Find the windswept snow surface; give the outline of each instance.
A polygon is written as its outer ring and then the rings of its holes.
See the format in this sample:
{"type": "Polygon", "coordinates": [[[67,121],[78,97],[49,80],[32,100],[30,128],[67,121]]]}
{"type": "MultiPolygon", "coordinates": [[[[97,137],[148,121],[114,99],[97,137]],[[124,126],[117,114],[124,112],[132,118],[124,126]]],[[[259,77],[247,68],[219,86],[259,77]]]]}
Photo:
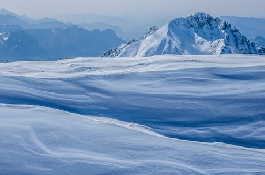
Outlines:
{"type": "Polygon", "coordinates": [[[0,132],[0,148],[0,174],[110,174],[207,174],[217,174],[221,173],[230,174],[240,174],[265,173],[265,167],[264,152],[250,149],[236,148],[223,145],[214,145],[183,141],[166,138],[153,134],[148,134],[149,130],[113,120],[111,123],[108,119],[77,115],[64,112],[41,107],[4,105],[0,105],[1,115],[0,132]]]}
{"type": "Polygon", "coordinates": [[[265,56],[235,55],[203,56],[174,56],[164,55],[160,56],[137,58],[82,58],[49,62],[17,62],[0,64],[0,130],[0,174],[175,174],[265,174],[265,165],[265,106],[265,56]]]}

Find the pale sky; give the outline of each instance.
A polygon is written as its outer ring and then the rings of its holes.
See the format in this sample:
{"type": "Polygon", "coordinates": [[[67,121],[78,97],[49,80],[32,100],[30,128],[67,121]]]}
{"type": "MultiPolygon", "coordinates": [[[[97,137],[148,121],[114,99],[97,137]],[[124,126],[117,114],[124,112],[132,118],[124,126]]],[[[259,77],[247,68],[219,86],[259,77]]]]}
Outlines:
{"type": "Polygon", "coordinates": [[[126,16],[145,17],[154,16],[158,17],[159,16],[185,17],[189,14],[197,12],[204,12],[209,13],[214,16],[233,16],[256,17],[265,17],[265,0],[0,0],[0,8],[4,8],[18,14],[25,14],[31,17],[44,17],[58,14],[73,13],[92,13],[104,15],[120,16],[122,17],[126,16]]]}

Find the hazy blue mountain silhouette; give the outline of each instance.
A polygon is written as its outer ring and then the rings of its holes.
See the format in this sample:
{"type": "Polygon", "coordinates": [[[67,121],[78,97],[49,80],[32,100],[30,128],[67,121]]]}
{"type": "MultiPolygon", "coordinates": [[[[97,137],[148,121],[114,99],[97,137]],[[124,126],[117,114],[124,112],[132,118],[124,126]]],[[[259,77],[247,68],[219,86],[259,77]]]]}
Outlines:
{"type": "Polygon", "coordinates": [[[97,30],[89,31],[73,25],[69,26],[69,25],[51,18],[45,18],[36,20],[26,16],[20,16],[1,8],[0,13],[0,52],[1,59],[13,59],[20,60],[18,59],[47,58],[53,58],[76,57],[82,56],[86,57],[99,56],[106,50],[117,46],[124,42],[120,37],[118,37],[114,31],[109,29],[101,31],[97,30]]]}
{"type": "Polygon", "coordinates": [[[265,47],[265,38],[261,36],[257,36],[254,40],[254,41],[257,45],[265,47]]]}
{"type": "Polygon", "coordinates": [[[107,49],[120,44],[124,41],[121,38],[117,37],[114,31],[110,30],[106,30],[102,31],[98,30],[89,31],[75,26],[70,26],[65,28],[47,29],[32,29],[26,30],[27,33],[35,38],[39,43],[47,52],[50,57],[66,57],[89,56],[99,56],[107,49]]]}
{"type": "Polygon", "coordinates": [[[1,59],[21,59],[26,58],[30,59],[31,58],[45,57],[48,55],[47,54],[46,50],[41,47],[38,41],[23,30],[20,30],[16,31],[12,31],[8,33],[8,39],[6,40],[0,38],[0,42],[3,44],[0,44],[0,55],[1,59]]]}

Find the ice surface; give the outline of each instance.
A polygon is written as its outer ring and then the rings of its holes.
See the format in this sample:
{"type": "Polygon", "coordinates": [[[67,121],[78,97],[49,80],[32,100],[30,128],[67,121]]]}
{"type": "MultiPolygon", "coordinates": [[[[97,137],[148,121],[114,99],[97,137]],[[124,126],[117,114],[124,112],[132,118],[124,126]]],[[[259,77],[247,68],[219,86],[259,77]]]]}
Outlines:
{"type": "Polygon", "coordinates": [[[161,56],[138,58],[82,58],[49,62],[17,62],[0,64],[0,101],[1,105],[0,110],[0,174],[78,174],[86,172],[93,174],[221,174],[264,174],[265,156],[264,152],[265,144],[264,130],[265,126],[265,92],[264,88],[265,78],[265,56],[237,55],[205,56],[173,56],[165,55],[161,56]]]}

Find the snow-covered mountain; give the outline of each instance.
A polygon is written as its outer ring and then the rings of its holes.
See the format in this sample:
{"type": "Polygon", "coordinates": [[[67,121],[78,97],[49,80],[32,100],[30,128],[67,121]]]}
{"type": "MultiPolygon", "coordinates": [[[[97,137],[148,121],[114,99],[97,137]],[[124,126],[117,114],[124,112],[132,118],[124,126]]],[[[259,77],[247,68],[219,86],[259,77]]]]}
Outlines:
{"type": "Polygon", "coordinates": [[[156,27],[152,27],[148,33],[138,39],[132,40],[125,44],[120,45],[118,48],[108,50],[103,56],[108,57],[138,57],[168,54],[185,55],[215,55],[232,53],[233,54],[264,54],[264,48],[260,47],[249,41],[246,37],[242,35],[238,29],[231,27],[230,24],[219,18],[215,18],[205,13],[196,13],[195,15],[191,15],[186,18],[178,18],[171,21],[162,27],[158,29],[156,27]]]}

